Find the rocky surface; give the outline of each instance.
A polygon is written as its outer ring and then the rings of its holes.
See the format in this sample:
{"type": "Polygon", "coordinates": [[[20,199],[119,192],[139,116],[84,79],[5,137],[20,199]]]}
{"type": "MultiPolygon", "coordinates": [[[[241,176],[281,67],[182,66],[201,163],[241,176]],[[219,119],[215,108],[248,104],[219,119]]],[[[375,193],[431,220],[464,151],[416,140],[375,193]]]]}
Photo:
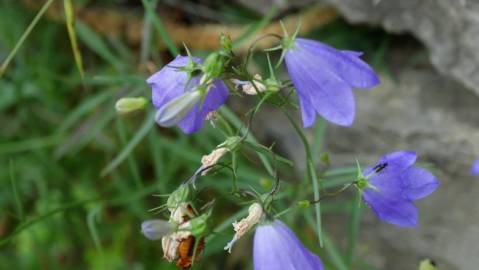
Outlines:
{"type": "MultiPolygon", "coordinates": [[[[395,73],[396,81],[387,76],[381,76],[382,84],[372,90],[356,90],[357,106],[357,115],[354,125],[350,128],[328,125],[326,137],[326,147],[332,154],[332,164],[351,164],[357,156],[363,163],[372,163],[383,153],[400,149],[415,149],[419,155],[419,161],[432,166],[441,181],[441,187],[431,196],[418,202],[420,213],[420,227],[406,229],[380,222],[369,210],[364,211],[361,228],[359,251],[362,257],[379,269],[400,270],[416,268],[420,259],[433,258],[442,269],[456,270],[475,269],[479,262],[479,203],[477,197],[479,193],[479,180],[469,174],[469,167],[474,158],[479,152],[479,116],[477,112],[479,97],[456,82],[445,78],[428,66],[416,67],[402,67],[395,73]]],[[[304,155],[301,144],[283,116],[272,112],[261,115],[262,130],[267,130],[270,136],[277,139],[277,146],[281,146],[298,164],[302,163],[304,155]]],[[[328,229],[336,234],[338,242],[344,235],[344,228],[335,225],[328,229]]],[[[343,224],[347,221],[340,217],[333,216],[326,224],[343,224]]]]}
{"type": "Polygon", "coordinates": [[[308,0],[294,1],[272,0],[236,0],[255,10],[266,13],[273,4],[280,6],[280,10],[295,8],[303,8],[316,2],[330,4],[339,9],[343,17],[353,24],[362,23],[382,26],[386,31],[396,33],[410,33],[420,40],[428,49],[431,61],[435,68],[444,75],[455,79],[479,95],[479,51],[476,46],[479,42],[479,1],[475,0],[373,0],[308,0]]]}
{"type": "Polygon", "coordinates": [[[352,23],[360,23],[379,24],[390,32],[407,32],[411,33],[425,44],[429,51],[432,64],[443,74],[454,78],[479,94],[479,51],[476,46],[479,42],[479,2],[474,0],[392,0],[322,0],[338,8],[344,17],[352,23]]]}

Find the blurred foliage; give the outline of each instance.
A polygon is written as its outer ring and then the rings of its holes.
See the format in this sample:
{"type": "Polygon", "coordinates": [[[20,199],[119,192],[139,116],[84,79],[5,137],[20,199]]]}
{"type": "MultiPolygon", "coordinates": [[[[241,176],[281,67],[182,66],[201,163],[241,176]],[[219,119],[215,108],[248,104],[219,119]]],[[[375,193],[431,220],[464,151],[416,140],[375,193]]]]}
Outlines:
{"type": "MultiPolygon", "coordinates": [[[[139,232],[141,221],[155,216],[147,210],[164,203],[164,199],[150,195],[170,193],[199,167],[201,157],[225,139],[223,135],[210,126],[191,136],[186,136],[176,129],[162,129],[152,123],[152,110],[125,116],[117,116],[114,106],[116,99],[125,96],[150,96],[150,91],[144,80],[148,76],[138,71],[138,51],[127,47],[120,38],[100,36],[79,20],[75,28],[83,59],[84,77],[83,81],[76,67],[66,25],[41,19],[16,55],[0,82],[0,163],[3,167],[0,171],[0,269],[177,269],[175,265],[162,260],[161,243],[147,241],[139,232]]],[[[222,248],[232,235],[231,222],[245,214],[245,209],[232,206],[235,198],[229,195],[231,180],[227,172],[220,172],[199,181],[200,201],[207,203],[213,196],[216,200],[215,232],[208,240],[203,260],[194,269],[251,269],[251,248],[236,248],[228,258],[222,248]]],[[[314,31],[311,35],[343,48],[377,52],[388,38],[384,33],[374,30],[351,27],[340,20],[314,31]]],[[[4,60],[35,15],[35,11],[25,9],[18,1],[0,0],[0,60],[4,60]]],[[[307,219],[302,219],[293,213],[284,217],[308,247],[320,253],[331,269],[346,269],[354,262],[351,251],[345,252],[339,247],[328,249],[327,254],[317,246],[307,219]]],[[[240,158],[240,185],[266,191],[271,185],[271,178],[251,152],[240,158]]],[[[350,201],[323,203],[323,212],[343,212],[346,216],[352,211],[351,245],[355,245],[359,215],[354,211],[355,199],[350,201]]],[[[260,19],[255,13],[225,5],[217,12],[224,13],[238,23],[260,19]]],[[[351,180],[353,168],[334,170],[324,178],[325,187],[334,187],[351,180]]],[[[287,180],[281,192],[295,192],[295,174],[291,171],[282,173],[287,180]]],[[[146,47],[159,66],[161,60],[167,61],[171,56],[146,47]]],[[[105,1],[102,5],[113,7],[119,1],[105,1]]],[[[258,59],[258,66],[265,66],[264,59],[258,59]]],[[[375,59],[381,63],[381,55],[371,55],[375,59]]],[[[333,245],[332,239],[328,239],[328,245],[333,245]]],[[[248,247],[246,238],[243,244],[248,247]]]]}

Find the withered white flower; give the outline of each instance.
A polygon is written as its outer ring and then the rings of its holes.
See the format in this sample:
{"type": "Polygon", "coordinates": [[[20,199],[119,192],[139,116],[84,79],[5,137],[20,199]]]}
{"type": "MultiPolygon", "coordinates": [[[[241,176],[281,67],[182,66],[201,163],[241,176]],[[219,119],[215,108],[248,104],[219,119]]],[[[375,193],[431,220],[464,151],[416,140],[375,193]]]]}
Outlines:
{"type": "Polygon", "coordinates": [[[253,203],[248,210],[248,216],[239,221],[240,222],[236,221],[232,224],[235,231],[235,235],[234,235],[232,240],[224,247],[224,250],[228,250],[229,253],[231,253],[232,245],[237,241],[253,227],[260,221],[263,215],[263,211],[262,206],[258,203],[253,203]]]}
{"type": "Polygon", "coordinates": [[[217,164],[218,160],[229,151],[229,149],[225,147],[219,147],[215,149],[209,154],[203,156],[201,160],[202,165],[200,169],[202,170],[200,175],[204,175],[210,170],[209,166],[210,167],[214,165],[217,164]]]}
{"type": "Polygon", "coordinates": [[[248,95],[257,95],[259,91],[260,92],[264,92],[266,89],[266,85],[261,82],[262,78],[260,74],[255,74],[252,82],[250,81],[232,80],[233,83],[240,87],[243,92],[248,95]]]}

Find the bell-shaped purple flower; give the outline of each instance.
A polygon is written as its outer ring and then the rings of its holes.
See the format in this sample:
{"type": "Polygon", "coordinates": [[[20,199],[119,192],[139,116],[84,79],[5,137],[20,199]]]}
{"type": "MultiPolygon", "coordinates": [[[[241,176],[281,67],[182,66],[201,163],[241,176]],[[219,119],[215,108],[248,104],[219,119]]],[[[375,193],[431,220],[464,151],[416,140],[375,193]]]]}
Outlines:
{"type": "Polygon", "coordinates": [[[401,226],[416,226],[418,222],[418,211],[413,200],[421,199],[429,195],[439,186],[439,182],[433,174],[427,170],[419,167],[413,166],[417,157],[415,152],[403,150],[386,154],[380,158],[378,162],[364,171],[364,175],[369,178],[367,186],[364,188],[362,196],[367,205],[370,206],[377,216],[381,219],[393,224],[401,226]]]}
{"type": "Polygon", "coordinates": [[[254,262],[254,270],[323,270],[324,268],[323,263],[317,255],[311,252],[300,242],[292,231],[282,222],[278,220],[274,220],[273,222],[257,226],[254,238],[253,256],[254,262]]]}
{"type": "Polygon", "coordinates": [[[473,163],[471,166],[470,170],[471,174],[476,175],[474,176],[479,176],[479,158],[477,158],[473,163]]]}
{"type": "Polygon", "coordinates": [[[363,53],[353,51],[339,50],[317,41],[301,38],[295,38],[292,44],[287,50],[285,54],[285,60],[289,75],[299,95],[299,99],[304,127],[309,127],[314,123],[317,113],[329,121],[339,125],[348,126],[352,124],[355,116],[355,102],[352,88],[369,88],[378,84],[379,80],[372,68],[360,58],[363,53]]]}
{"type": "MultiPolygon", "coordinates": [[[[195,91],[197,91],[196,87],[200,81],[202,75],[188,78],[188,73],[180,68],[186,66],[189,62],[190,58],[186,56],[178,56],[160,70],[147,79],[147,83],[152,86],[152,101],[157,110],[158,110],[156,120],[159,125],[168,127],[176,124],[186,133],[191,133],[197,131],[202,128],[205,119],[208,113],[217,109],[225,102],[228,96],[228,90],[225,84],[220,79],[215,79],[208,88],[205,95],[202,99],[195,91]]],[[[191,58],[196,63],[201,63],[203,59],[196,57],[191,58]]]]}

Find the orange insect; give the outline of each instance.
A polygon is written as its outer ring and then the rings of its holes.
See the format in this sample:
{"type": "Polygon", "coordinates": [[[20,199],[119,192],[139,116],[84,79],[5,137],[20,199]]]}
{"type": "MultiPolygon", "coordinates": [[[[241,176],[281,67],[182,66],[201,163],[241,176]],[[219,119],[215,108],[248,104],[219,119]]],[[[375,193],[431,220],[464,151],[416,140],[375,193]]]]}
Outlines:
{"type": "MultiPolygon", "coordinates": [[[[193,258],[196,239],[193,235],[191,235],[187,238],[182,240],[179,245],[178,248],[178,252],[179,258],[177,261],[177,266],[182,268],[187,269],[191,266],[193,262],[193,258]]],[[[204,238],[201,238],[199,243],[198,243],[196,251],[195,260],[199,260],[201,258],[197,255],[204,249],[204,238]]]]}
{"type": "MultiPolygon", "coordinates": [[[[177,250],[179,257],[177,261],[177,266],[187,270],[192,265],[193,261],[193,255],[195,255],[195,259],[196,261],[200,259],[199,255],[204,248],[205,243],[203,237],[198,244],[196,250],[196,254],[194,248],[195,250],[196,238],[192,235],[191,235],[185,239],[181,240],[177,250]]],[[[189,203],[185,209],[191,214],[195,215],[197,214],[189,203]]],[[[192,218],[188,215],[182,215],[183,223],[188,221],[192,218]]]]}

